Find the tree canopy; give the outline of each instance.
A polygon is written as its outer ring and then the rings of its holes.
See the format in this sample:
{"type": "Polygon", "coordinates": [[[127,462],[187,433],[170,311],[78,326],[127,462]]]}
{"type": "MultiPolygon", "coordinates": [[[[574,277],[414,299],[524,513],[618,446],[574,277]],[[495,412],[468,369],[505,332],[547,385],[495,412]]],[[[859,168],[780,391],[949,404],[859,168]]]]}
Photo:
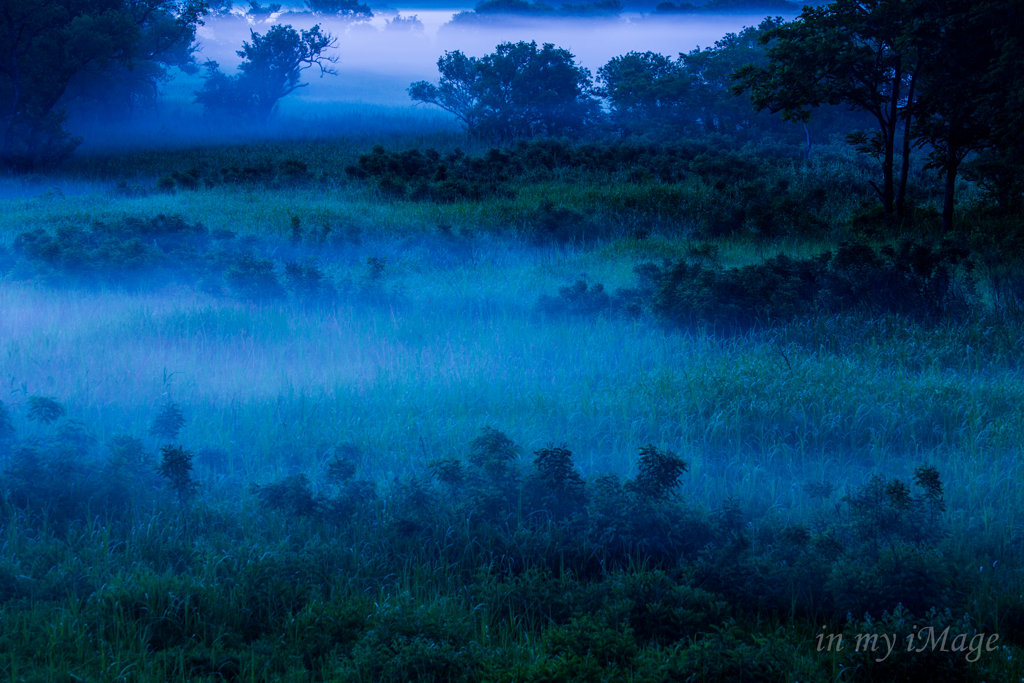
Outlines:
{"type": "Polygon", "coordinates": [[[266,120],[273,112],[279,100],[297,89],[309,85],[301,82],[301,72],[314,66],[318,67],[322,76],[337,73],[327,65],[337,62],[337,58],[323,53],[336,45],[335,37],[323,32],[318,24],[308,30],[297,31],[289,25],[274,25],[264,35],[251,31],[251,42],[246,41],[237,53],[243,59],[236,76],[228,76],[221,71],[217,62],[209,61],[205,64],[206,72],[204,88],[196,93],[196,102],[202,105],[207,113],[219,115],[231,115],[266,120]]]}
{"type": "Polygon", "coordinates": [[[567,50],[546,43],[539,49],[535,41],[499,44],[494,53],[478,58],[465,56],[461,51],[446,52],[437,62],[441,76],[438,86],[422,80],[411,84],[408,91],[413,100],[436,105],[454,114],[465,123],[470,133],[490,137],[512,137],[542,135],[561,135],[578,133],[600,116],[600,108],[594,92],[590,72],[575,63],[575,57],[567,50]]]}
{"type": "Polygon", "coordinates": [[[65,115],[59,107],[77,84],[100,80],[112,73],[140,73],[147,84],[164,77],[166,66],[191,64],[195,30],[208,8],[203,0],[0,0],[0,120],[3,130],[0,145],[0,163],[9,168],[31,169],[40,163],[56,162],[70,154],[79,142],[64,130],[65,115]]]}
{"type": "Polygon", "coordinates": [[[968,152],[992,146],[1019,145],[1020,130],[1004,112],[1006,101],[1021,101],[1021,52],[1012,48],[1024,30],[1022,0],[978,2],[967,0],[836,0],[826,6],[805,8],[796,21],[783,24],[763,35],[762,42],[772,41],[766,65],[747,65],[738,70],[736,92],[748,93],[755,107],[781,113],[786,120],[808,121],[816,108],[824,104],[842,105],[871,114],[877,124],[873,131],[850,134],[849,139],[860,151],[874,154],[881,160],[882,184],[877,188],[886,218],[903,214],[912,147],[928,146],[932,165],[945,173],[944,228],[952,226],[955,179],[961,162],[968,152]],[[897,154],[902,158],[898,181],[895,169],[897,154]],[[996,122],[1005,122],[1000,133],[996,122]]]}

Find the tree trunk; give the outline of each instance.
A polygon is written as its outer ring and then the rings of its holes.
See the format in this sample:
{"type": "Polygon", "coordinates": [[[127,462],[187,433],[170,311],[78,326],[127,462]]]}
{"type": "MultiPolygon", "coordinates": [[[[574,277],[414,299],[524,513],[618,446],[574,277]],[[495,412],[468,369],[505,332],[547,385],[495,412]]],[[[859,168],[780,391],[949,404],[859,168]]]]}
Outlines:
{"type": "Polygon", "coordinates": [[[905,213],[905,204],[910,165],[911,141],[911,129],[913,114],[912,107],[914,100],[917,76],[920,69],[920,57],[914,69],[909,85],[907,105],[904,110],[904,116],[905,122],[903,136],[901,172],[898,192],[896,199],[896,213],[902,219],[905,213]]]}
{"type": "Polygon", "coordinates": [[[943,231],[946,235],[951,232],[953,226],[953,222],[955,202],[955,184],[959,165],[962,158],[958,149],[952,148],[948,150],[948,156],[946,162],[946,169],[943,210],[942,215],[943,231]]]}
{"type": "Polygon", "coordinates": [[[894,168],[895,136],[897,127],[899,95],[902,76],[902,58],[896,58],[895,72],[889,106],[883,129],[884,148],[883,175],[883,203],[884,213],[887,223],[894,213],[894,168]]]}

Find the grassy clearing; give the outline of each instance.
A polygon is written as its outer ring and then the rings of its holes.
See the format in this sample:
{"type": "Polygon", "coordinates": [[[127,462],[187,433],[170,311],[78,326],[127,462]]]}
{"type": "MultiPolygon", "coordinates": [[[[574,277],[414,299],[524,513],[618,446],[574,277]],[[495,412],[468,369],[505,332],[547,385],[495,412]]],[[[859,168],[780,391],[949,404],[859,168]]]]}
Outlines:
{"type": "MultiPolygon", "coordinates": [[[[98,191],[3,200],[0,237],[8,256],[0,286],[1,470],[6,472],[0,504],[0,668],[10,680],[502,680],[917,680],[1011,680],[1019,677],[1024,513],[1019,500],[1024,422],[1021,318],[995,307],[982,269],[976,303],[964,317],[938,321],[856,311],[826,311],[737,334],[704,325],[666,327],[646,307],[636,316],[541,312],[536,301],[578,280],[615,290],[638,286],[637,265],[685,260],[728,270],[774,257],[812,258],[852,233],[858,203],[827,194],[818,215],[832,226],[826,234],[757,239],[758,216],[726,214],[736,188],[696,174],[677,182],[570,171],[513,175],[514,196],[448,203],[382,198],[378,187],[344,172],[367,148],[344,141],[334,148],[303,143],[87,157],[68,176],[97,182],[98,191]],[[176,252],[153,241],[166,257],[222,260],[225,286],[214,292],[179,272],[160,288],[89,285],[19,248],[16,236],[36,227],[71,246],[95,220],[114,227],[163,214],[237,233],[176,252]],[[902,634],[900,603],[939,631],[1001,633],[1000,648],[969,661],[964,653],[916,653],[879,666],[858,653],[816,651],[821,624],[848,637],[875,628],[844,616],[866,612],[902,634]],[[313,179],[293,186],[243,185],[157,192],[158,177],[199,164],[255,164],[292,157],[308,163],[313,179]],[[263,299],[231,284],[246,248],[281,277],[285,263],[313,258],[337,296],[308,299],[291,279],[284,295],[263,299]],[[199,496],[182,505],[153,469],[171,441],[194,453],[199,496]],[[656,495],[657,469],[642,454],[676,454],[689,468],[669,487],[678,497],[656,495]],[[181,409],[186,424],[174,440],[152,432],[153,419],[171,402],[181,409]],[[942,481],[942,510],[914,477],[933,466],[942,481]],[[40,396],[55,399],[68,414],[47,423],[36,409],[40,396]],[[705,215],[748,226],[717,238],[705,215]],[[120,180],[147,185],[145,196],[127,197],[113,191],[120,180]],[[572,451],[572,462],[556,460],[559,444],[572,451]]],[[[860,173],[836,153],[809,170],[792,165],[775,172],[792,187],[860,173]]]]}

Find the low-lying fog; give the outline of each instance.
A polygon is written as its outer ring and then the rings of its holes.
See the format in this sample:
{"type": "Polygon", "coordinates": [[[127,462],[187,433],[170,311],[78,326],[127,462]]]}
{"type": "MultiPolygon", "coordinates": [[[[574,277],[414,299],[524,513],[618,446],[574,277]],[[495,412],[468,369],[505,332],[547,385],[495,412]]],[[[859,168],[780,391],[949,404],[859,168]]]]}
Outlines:
{"type": "Polygon", "coordinates": [[[253,31],[264,35],[275,23],[305,29],[317,24],[337,38],[337,47],[327,52],[338,61],[331,66],[339,73],[322,77],[315,67],[302,72],[306,85],[281,100],[270,126],[203,119],[201,108],[194,103],[195,92],[203,87],[202,72],[190,76],[174,69],[172,80],[161,85],[158,108],[137,111],[130,122],[115,119],[102,110],[91,115],[73,111],[68,127],[85,138],[80,153],[117,147],[159,147],[241,141],[270,137],[307,138],[372,131],[377,139],[393,131],[458,131],[459,123],[436,107],[416,106],[406,93],[409,84],[419,80],[438,81],[437,60],[445,51],[458,50],[476,57],[493,52],[498,44],[520,40],[552,43],[570,51],[593,74],[613,57],[633,51],[651,51],[672,55],[711,45],[727,33],[761,23],[764,14],[653,16],[634,12],[615,17],[593,19],[488,17],[488,25],[468,25],[450,20],[465,8],[376,10],[372,21],[352,23],[308,13],[288,12],[255,19],[243,15],[209,16],[197,31],[198,63],[214,59],[225,73],[234,74],[240,61],[237,52],[253,31]],[[397,15],[407,18],[415,15],[422,24],[406,31],[389,24],[397,15]]]}
{"type": "Polygon", "coordinates": [[[299,30],[319,23],[322,28],[338,38],[338,48],[330,53],[339,59],[336,77],[319,78],[314,68],[305,73],[310,85],[291,96],[308,101],[355,101],[391,105],[411,104],[405,89],[415,80],[437,80],[436,60],[447,50],[459,50],[478,57],[493,51],[498,43],[535,40],[538,44],[549,42],[571,51],[593,74],[612,57],[632,51],[652,51],[672,55],[712,44],[724,35],[761,22],[763,14],[661,17],[630,13],[619,18],[559,19],[500,18],[500,25],[465,27],[448,22],[461,9],[433,10],[397,10],[402,17],[418,16],[423,30],[403,30],[387,26],[396,14],[377,11],[372,21],[353,24],[304,13],[282,13],[257,22],[241,16],[210,17],[199,30],[200,60],[214,59],[230,74],[241,60],[235,53],[252,30],[263,34],[272,24],[288,24],[299,30]]]}

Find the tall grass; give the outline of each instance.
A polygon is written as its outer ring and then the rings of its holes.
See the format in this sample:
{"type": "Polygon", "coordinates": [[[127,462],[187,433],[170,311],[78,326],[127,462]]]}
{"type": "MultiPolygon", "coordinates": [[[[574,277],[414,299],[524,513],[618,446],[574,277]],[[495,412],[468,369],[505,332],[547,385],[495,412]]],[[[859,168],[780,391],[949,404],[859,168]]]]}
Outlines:
{"type": "MultiPolygon", "coordinates": [[[[976,680],[1019,678],[1020,564],[1024,559],[1020,434],[1024,432],[1024,380],[1020,357],[1021,321],[982,304],[963,320],[925,323],[894,315],[828,314],[736,335],[703,326],[669,330],[645,314],[635,318],[544,313],[537,299],[579,279],[615,288],[635,286],[637,264],[712,254],[723,267],[751,264],[778,253],[807,258],[829,247],[857,206],[828,198],[835,235],[767,242],[742,234],[710,241],[700,237],[701,214],[720,206],[719,189],[697,177],[676,184],[565,172],[546,179],[517,178],[515,197],[446,204],[388,200],[343,173],[366,145],[337,140],[152,151],[94,152],[69,169],[68,176],[96,183],[99,191],[3,200],[0,243],[9,247],[17,233],[168,214],[261,239],[269,254],[316,255],[329,278],[360,283],[375,258],[395,296],[311,303],[289,298],[260,303],[177,284],[159,291],[58,287],[8,274],[0,282],[0,398],[10,415],[14,438],[0,437],[0,470],[23,456],[13,446],[62,444],[61,428],[73,420],[92,441],[90,457],[101,461],[115,435],[136,435],[152,455],[161,443],[149,430],[161,407],[174,402],[187,420],[177,442],[195,452],[199,494],[194,502],[174,499],[149,476],[123,516],[90,499],[87,512],[70,521],[16,502],[9,482],[0,489],[0,670],[12,680],[421,680],[470,680],[486,672],[495,680],[654,680],[682,673],[717,681],[774,671],[772,680],[869,680],[848,660],[830,661],[810,644],[829,606],[793,591],[791,615],[752,604],[715,607],[716,597],[693,581],[726,593],[764,584],[770,566],[788,567],[784,529],[821,529],[875,475],[910,481],[921,464],[936,467],[945,486],[945,541],[916,554],[894,543],[892,557],[927,563],[957,572],[977,629],[1003,628],[1009,645],[967,672],[976,680]],[[651,567],[640,553],[630,567],[596,569],[598,589],[563,565],[561,573],[527,558],[558,556],[574,545],[553,531],[531,536],[521,501],[500,530],[476,536],[474,516],[434,526],[408,511],[438,491],[421,484],[429,463],[466,457],[484,428],[498,428],[522,447],[514,462],[527,466],[539,449],[565,444],[592,486],[602,474],[637,476],[637,450],[648,445],[679,454],[690,466],[677,491],[686,506],[686,533],[722,534],[671,569],[651,567]],[[341,525],[270,509],[247,487],[305,474],[323,493],[325,472],[342,457],[351,457],[354,476],[376,483],[384,497],[341,525]],[[317,180],[297,187],[228,187],[124,197],[108,191],[119,180],[143,183],[194,165],[251,164],[293,156],[309,162],[317,180]],[[547,201],[574,211],[595,227],[615,222],[617,229],[569,243],[537,243],[528,223],[547,201]],[[314,245],[288,241],[294,215],[306,231],[357,226],[359,238],[314,245]],[[672,623],[684,613],[695,621],[670,642],[634,637],[640,623],[672,623]],[[68,409],[68,417],[49,425],[30,421],[31,397],[53,397],[68,409]],[[678,601],[667,616],[649,616],[661,599],[678,601]],[[811,495],[814,485],[835,488],[830,500],[811,495]],[[649,236],[629,232],[630,221],[654,228],[649,236]]],[[[860,171],[834,157],[826,163],[777,171],[795,184],[860,171]]]]}

